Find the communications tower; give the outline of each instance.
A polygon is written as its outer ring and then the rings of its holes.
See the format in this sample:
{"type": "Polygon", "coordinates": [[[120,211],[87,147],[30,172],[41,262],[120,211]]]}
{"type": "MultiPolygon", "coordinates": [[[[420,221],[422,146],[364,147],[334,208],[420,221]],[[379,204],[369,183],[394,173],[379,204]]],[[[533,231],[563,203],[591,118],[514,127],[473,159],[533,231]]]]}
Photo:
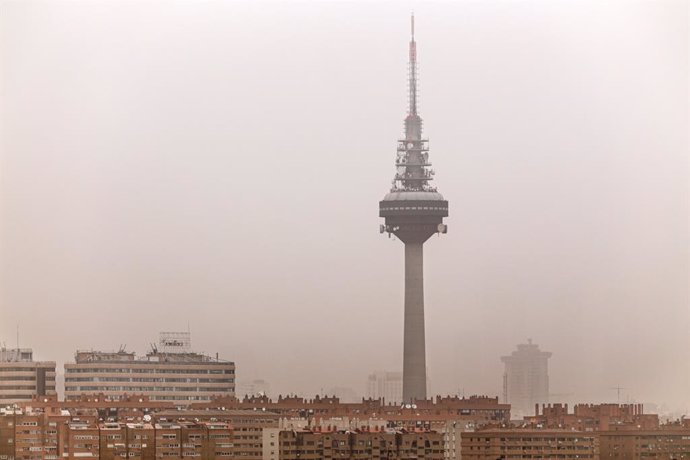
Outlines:
{"type": "Polygon", "coordinates": [[[447,233],[447,228],[442,219],[448,216],[448,203],[430,182],[434,175],[428,156],[428,139],[422,138],[422,120],[417,111],[418,93],[416,43],[414,37],[414,15],[411,20],[411,37],[409,51],[408,87],[409,91],[408,112],[404,122],[404,138],[398,141],[396,161],[396,172],[391,190],[379,203],[379,216],[385,218],[385,224],[380,226],[380,231],[397,236],[405,244],[405,292],[403,372],[403,402],[407,403],[426,398],[426,369],[423,279],[423,243],[435,233],[447,233]]]}

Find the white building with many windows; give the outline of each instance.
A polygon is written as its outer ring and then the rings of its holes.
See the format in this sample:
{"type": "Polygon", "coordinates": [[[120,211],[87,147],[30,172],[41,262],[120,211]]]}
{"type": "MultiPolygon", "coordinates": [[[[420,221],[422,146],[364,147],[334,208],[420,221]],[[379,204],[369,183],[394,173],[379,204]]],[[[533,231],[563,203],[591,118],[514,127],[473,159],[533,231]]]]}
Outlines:
{"type": "Polygon", "coordinates": [[[9,349],[2,347],[0,351],[0,406],[5,406],[13,403],[29,401],[35,396],[56,395],[55,372],[57,364],[53,361],[34,361],[32,348],[19,348],[9,349]]]}
{"type": "Polygon", "coordinates": [[[75,362],[65,364],[65,400],[79,399],[83,395],[101,395],[115,400],[125,394],[140,394],[148,396],[152,401],[167,401],[185,405],[198,401],[208,401],[218,397],[235,396],[235,363],[190,351],[189,339],[165,337],[163,332],[158,347],[142,357],[137,357],[135,353],[122,350],[115,352],[87,351],[78,351],[75,356],[75,362]]]}

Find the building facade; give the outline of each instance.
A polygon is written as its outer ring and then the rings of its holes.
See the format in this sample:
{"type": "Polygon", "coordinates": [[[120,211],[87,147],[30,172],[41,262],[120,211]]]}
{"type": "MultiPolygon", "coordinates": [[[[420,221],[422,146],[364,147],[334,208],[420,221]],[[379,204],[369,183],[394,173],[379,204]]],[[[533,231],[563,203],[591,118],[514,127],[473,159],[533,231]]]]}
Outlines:
{"type": "Polygon", "coordinates": [[[263,432],[267,429],[279,427],[279,418],[278,414],[260,410],[239,410],[226,408],[222,410],[188,410],[162,411],[154,415],[159,424],[163,420],[173,420],[181,417],[187,420],[226,422],[233,427],[233,450],[235,458],[256,459],[263,459],[263,432]]]}
{"type": "Polygon", "coordinates": [[[637,429],[654,430],[660,428],[660,422],[658,414],[650,414],[644,413],[643,404],[577,404],[573,406],[573,411],[569,412],[568,404],[553,403],[555,404],[542,405],[540,414],[539,406],[535,406],[535,415],[524,417],[524,422],[533,426],[540,426],[546,428],[564,428],[582,431],[605,431],[614,429],[632,428],[637,429]]]}
{"type": "Polygon", "coordinates": [[[671,460],[690,459],[690,431],[689,427],[675,426],[652,430],[638,429],[625,429],[599,432],[600,442],[600,454],[602,459],[631,460],[650,458],[661,460],[671,460]]]}
{"type": "Polygon", "coordinates": [[[263,460],[303,460],[358,459],[400,459],[435,459],[440,460],[444,458],[444,453],[441,434],[435,432],[425,431],[408,432],[397,430],[378,430],[372,431],[362,430],[333,431],[326,429],[316,429],[290,430],[266,429],[263,435],[264,447],[263,460]]]}
{"type": "Polygon", "coordinates": [[[52,361],[34,361],[32,348],[21,348],[11,349],[1,348],[0,353],[0,406],[21,402],[29,401],[36,396],[49,396],[56,395],[56,363],[52,361]]]}
{"type": "Polygon", "coordinates": [[[550,352],[541,351],[538,346],[529,339],[527,344],[519,344],[516,351],[512,351],[511,355],[500,357],[505,366],[503,377],[503,402],[511,405],[512,415],[522,417],[533,413],[535,405],[549,403],[549,389],[548,360],[551,356],[550,352]]]}
{"type": "Polygon", "coordinates": [[[430,429],[435,429],[436,424],[443,424],[450,420],[479,425],[490,423],[507,423],[510,419],[510,405],[500,404],[497,397],[491,397],[475,395],[460,398],[456,396],[437,397],[423,400],[416,400],[414,404],[391,404],[381,399],[373,400],[365,400],[355,403],[346,403],[335,397],[317,395],[312,400],[296,396],[280,396],[275,400],[265,397],[248,397],[241,400],[233,398],[223,398],[209,402],[193,403],[190,408],[203,410],[229,408],[258,411],[268,411],[278,414],[282,417],[295,418],[305,417],[313,420],[328,419],[336,417],[364,420],[375,418],[386,420],[399,428],[412,428],[421,426],[430,429]]]}
{"type": "Polygon", "coordinates": [[[467,460],[523,459],[527,458],[542,459],[599,459],[599,439],[597,434],[565,430],[537,429],[489,429],[462,433],[461,458],[467,460]]]}
{"type": "Polygon", "coordinates": [[[140,417],[130,422],[119,420],[101,421],[95,413],[78,415],[54,415],[43,413],[25,413],[18,411],[0,413],[0,434],[2,438],[0,445],[0,460],[55,460],[59,459],[138,460],[163,460],[193,457],[202,460],[209,460],[235,457],[233,427],[226,422],[192,421],[177,419],[156,422],[140,417]]]}
{"type": "Polygon", "coordinates": [[[75,362],[65,364],[65,399],[70,400],[80,399],[84,395],[101,394],[110,399],[116,399],[128,394],[139,394],[147,396],[151,401],[167,401],[182,405],[187,405],[196,401],[209,401],[218,397],[229,397],[235,395],[235,363],[192,352],[176,353],[153,351],[142,358],[136,357],[134,353],[122,351],[116,352],[80,351],[75,354],[75,362]]]}

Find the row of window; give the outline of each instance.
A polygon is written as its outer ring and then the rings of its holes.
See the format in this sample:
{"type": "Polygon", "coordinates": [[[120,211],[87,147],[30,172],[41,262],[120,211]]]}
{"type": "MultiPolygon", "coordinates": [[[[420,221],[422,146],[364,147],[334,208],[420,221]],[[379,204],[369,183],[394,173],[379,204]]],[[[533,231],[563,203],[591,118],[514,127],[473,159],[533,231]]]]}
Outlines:
{"type": "Polygon", "coordinates": [[[65,367],[65,373],[135,373],[158,374],[227,374],[234,375],[234,369],[162,369],[140,368],[87,368],[81,367],[75,368],[65,367]]]}
{"type": "MultiPolygon", "coordinates": [[[[26,372],[35,373],[38,369],[39,368],[33,367],[0,367],[0,372],[26,372]]],[[[52,372],[51,373],[55,372],[54,368],[46,368],[48,372],[52,372]]],[[[48,376],[48,375],[45,377],[50,378],[54,378],[54,376],[48,376]]]]}
{"type": "Polygon", "coordinates": [[[66,377],[64,382],[149,382],[172,383],[234,383],[234,378],[162,378],[164,377],[150,378],[124,377],[66,377]]]}
{"type": "MultiPolygon", "coordinates": [[[[6,386],[0,385],[0,390],[4,391],[7,390],[26,390],[31,392],[31,394],[35,394],[36,390],[36,386],[32,385],[24,385],[6,386]]],[[[5,399],[10,399],[15,397],[10,395],[0,395],[0,400],[5,399]]],[[[45,389],[47,391],[55,391],[55,386],[46,386],[45,389]]]]}
{"type": "Polygon", "coordinates": [[[146,392],[159,391],[172,392],[176,391],[185,392],[216,392],[214,393],[232,392],[235,390],[231,387],[219,387],[215,388],[193,387],[152,387],[120,386],[66,386],[65,391],[80,391],[84,392],[101,391],[141,391],[146,392]]]}
{"type": "Polygon", "coordinates": [[[448,211],[448,207],[425,206],[420,206],[416,207],[382,207],[381,210],[384,211],[393,211],[414,210],[435,210],[448,211]]]}
{"type": "MultiPolygon", "coordinates": [[[[561,443],[566,442],[593,442],[595,438],[587,437],[580,438],[574,437],[553,437],[544,436],[540,437],[508,438],[504,437],[500,438],[500,442],[516,443],[521,445],[526,443],[535,442],[546,442],[550,443],[555,442],[561,443]]],[[[484,442],[489,443],[493,439],[497,439],[490,437],[468,437],[470,438],[465,438],[471,442],[484,442]]]]}
{"type": "MultiPolygon", "coordinates": [[[[207,396],[201,395],[194,395],[176,396],[164,395],[160,396],[156,395],[152,395],[148,397],[152,401],[210,401],[212,397],[211,395],[207,396]]],[[[108,398],[112,400],[118,400],[122,396],[114,395],[109,395],[108,398]]],[[[66,400],[74,400],[79,399],[79,397],[69,396],[71,395],[66,395],[66,400]]],[[[142,437],[144,439],[146,438],[142,437]]]]}

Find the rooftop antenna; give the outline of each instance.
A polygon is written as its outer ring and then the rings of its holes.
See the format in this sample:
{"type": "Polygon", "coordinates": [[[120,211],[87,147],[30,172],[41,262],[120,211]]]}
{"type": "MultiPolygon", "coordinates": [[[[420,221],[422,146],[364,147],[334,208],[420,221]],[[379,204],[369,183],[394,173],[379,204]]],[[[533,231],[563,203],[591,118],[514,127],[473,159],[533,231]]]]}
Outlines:
{"type": "Polygon", "coordinates": [[[416,52],[416,44],[414,36],[414,12],[411,15],[411,40],[409,46],[409,104],[410,105],[409,109],[410,115],[417,115],[417,75],[416,52]]]}
{"type": "Polygon", "coordinates": [[[414,41],[414,12],[412,12],[411,15],[411,33],[412,41],[414,41]]]}
{"type": "Polygon", "coordinates": [[[620,396],[621,390],[624,390],[625,388],[618,386],[610,388],[612,390],[616,390],[617,392],[617,402],[620,406],[620,396]]]}
{"type": "Polygon", "coordinates": [[[17,323],[16,328],[16,348],[19,349],[19,323],[17,323]]]}

